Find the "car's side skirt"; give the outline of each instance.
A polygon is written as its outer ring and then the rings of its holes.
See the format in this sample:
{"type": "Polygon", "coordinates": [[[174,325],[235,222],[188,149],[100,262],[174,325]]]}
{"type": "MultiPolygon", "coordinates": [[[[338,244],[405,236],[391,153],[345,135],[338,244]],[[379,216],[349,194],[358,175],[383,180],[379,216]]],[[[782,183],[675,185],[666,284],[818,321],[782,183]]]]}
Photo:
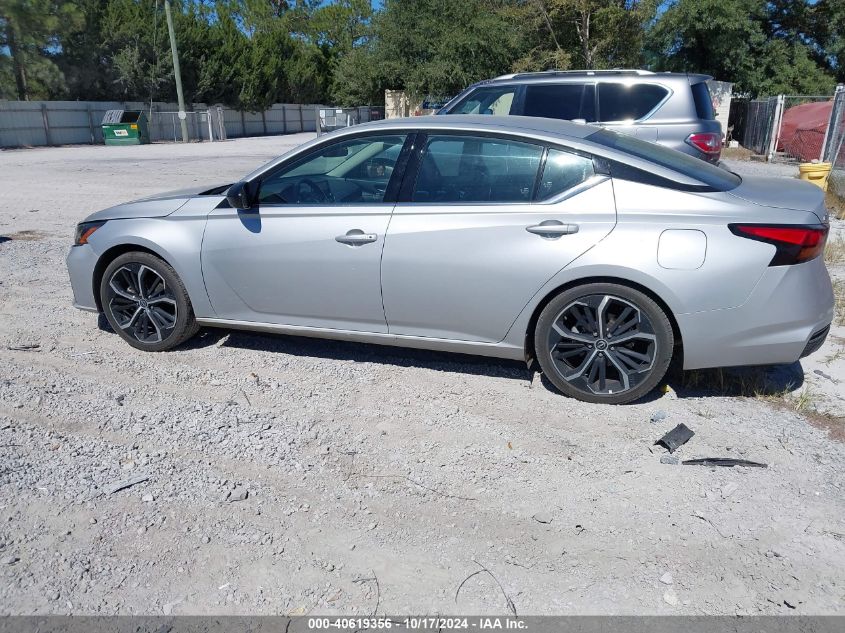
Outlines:
{"type": "Polygon", "coordinates": [[[327,339],[348,341],[467,354],[518,360],[524,360],[524,348],[506,343],[489,343],[400,335],[364,332],[348,330],[331,329],[212,318],[197,318],[197,322],[203,326],[255,331],[327,339]]]}

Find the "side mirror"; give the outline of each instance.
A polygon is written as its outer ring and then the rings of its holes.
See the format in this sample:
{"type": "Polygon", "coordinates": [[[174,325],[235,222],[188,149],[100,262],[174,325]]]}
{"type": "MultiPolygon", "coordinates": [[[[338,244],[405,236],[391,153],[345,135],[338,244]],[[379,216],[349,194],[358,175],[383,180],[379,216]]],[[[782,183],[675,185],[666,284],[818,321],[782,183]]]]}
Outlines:
{"type": "Polygon", "coordinates": [[[232,208],[243,211],[248,211],[253,209],[253,197],[248,183],[242,181],[232,185],[226,192],[226,197],[228,202],[232,208]]]}

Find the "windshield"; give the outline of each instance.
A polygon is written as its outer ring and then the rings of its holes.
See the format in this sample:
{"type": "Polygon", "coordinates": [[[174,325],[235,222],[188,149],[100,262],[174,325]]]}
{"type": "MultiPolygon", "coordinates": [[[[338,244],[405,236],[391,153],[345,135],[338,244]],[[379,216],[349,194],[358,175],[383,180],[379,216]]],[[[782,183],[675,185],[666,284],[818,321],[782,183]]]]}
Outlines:
{"type": "Polygon", "coordinates": [[[741,182],[741,178],[733,173],[681,152],[660,145],[608,130],[603,129],[588,135],[586,139],[600,145],[618,150],[674,171],[687,177],[701,182],[718,191],[726,191],[736,188],[741,182]]]}

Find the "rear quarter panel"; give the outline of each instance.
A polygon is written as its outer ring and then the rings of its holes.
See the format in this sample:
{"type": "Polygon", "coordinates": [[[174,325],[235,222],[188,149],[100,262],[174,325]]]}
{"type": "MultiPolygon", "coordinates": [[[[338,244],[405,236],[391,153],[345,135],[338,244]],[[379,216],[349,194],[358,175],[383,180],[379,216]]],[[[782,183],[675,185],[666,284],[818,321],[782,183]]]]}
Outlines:
{"type": "MultiPolygon", "coordinates": [[[[622,279],[643,286],[661,298],[675,315],[728,309],[742,305],[748,298],[766,271],[774,251],[774,246],[734,236],[727,226],[733,222],[818,222],[813,214],[755,206],[722,193],[692,193],[661,188],[615,179],[613,183],[617,206],[618,222],[613,232],[550,279],[525,307],[506,338],[511,344],[524,337],[535,309],[543,300],[562,286],[597,277],[622,279]],[[702,232],[706,238],[704,260],[698,268],[680,270],[663,267],[657,259],[661,235],[668,230],[693,230],[702,232]]],[[[684,338],[695,333],[681,331],[684,338]]]]}

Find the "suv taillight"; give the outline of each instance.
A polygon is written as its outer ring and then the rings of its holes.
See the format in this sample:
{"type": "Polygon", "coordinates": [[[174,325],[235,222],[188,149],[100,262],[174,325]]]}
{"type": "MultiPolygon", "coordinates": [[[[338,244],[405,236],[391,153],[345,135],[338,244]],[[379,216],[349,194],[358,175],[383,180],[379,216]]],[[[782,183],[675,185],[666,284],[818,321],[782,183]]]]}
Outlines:
{"type": "Polygon", "coordinates": [[[717,133],[693,133],[686,138],[686,143],[707,154],[712,155],[718,155],[721,151],[721,134],[717,133]]]}
{"type": "Polygon", "coordinates": [[[805,262],[821,255],[824,249],[829,229],[828,225],[772,225],[750,224],[731,224],[727,226],[732,233],[738,236],[774,245],[777,251],[768,266],[775,266],[790,265],[805,262]]]}

